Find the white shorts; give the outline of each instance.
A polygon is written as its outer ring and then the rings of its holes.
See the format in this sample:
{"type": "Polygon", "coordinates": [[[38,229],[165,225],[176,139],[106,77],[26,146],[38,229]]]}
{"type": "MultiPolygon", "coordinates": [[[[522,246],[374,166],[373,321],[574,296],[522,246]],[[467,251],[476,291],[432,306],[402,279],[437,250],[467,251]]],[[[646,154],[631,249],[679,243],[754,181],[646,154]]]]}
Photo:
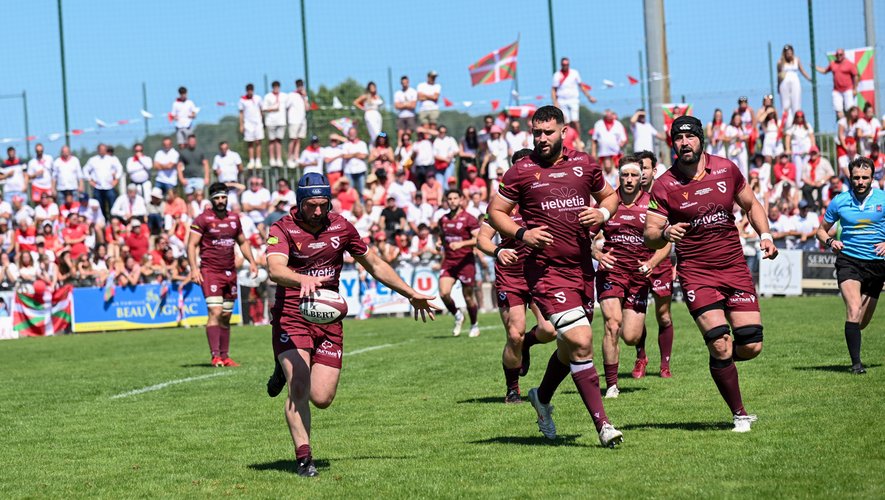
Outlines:
{"type": "Polygon", "coordinates": [[[264,127],[260,124],[250,124],[246,123],[248,124],[244,124],[244,142],[253,142],[260,141],[264,139],[264,127]]]}
{"type": "Polygon", "coordinates": [[[853,91],[840,92],[833,90],[832,93],[832,98],[833,108],[836,113],[847,111],[852,107],[855,106],[855,97],[853,91]]]}
{"type": "Polygon", "coordinates": [[[267,138],[272,141],[277,140],[283,140],[285,133],[285,126],[282,125],[278,126],[267,126],[267,138]]]}
{"type": "Polygon", "coordinates": [[[307,127],[306,120],[302,120],[302,121],[294,123],[290,123],[288,126],[288,133],[290,139],[302,139],[306,138],[307,132],[307,127]]]}
{"type": "Polygon", "coordinates": [[[579,120],[579,116],[580,100],[568,100],[558,99],[559,107],[563,113],[565,123],[567,124],[579,120]]]}

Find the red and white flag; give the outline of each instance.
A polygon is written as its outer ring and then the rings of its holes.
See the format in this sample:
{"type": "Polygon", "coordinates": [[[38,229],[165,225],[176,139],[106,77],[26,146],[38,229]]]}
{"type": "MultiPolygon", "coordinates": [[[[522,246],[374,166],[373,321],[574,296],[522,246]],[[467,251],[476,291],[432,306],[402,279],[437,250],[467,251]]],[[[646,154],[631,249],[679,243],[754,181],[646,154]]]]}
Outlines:
{"type": "Polygon", "coordinates": [[[506,80],[514,79],[516,74],[516,70],[518,50],[518,41],[492,52],[483,57],[475,63],[469,66],[472,85],[488,84],[497,83],[506,80]]]}

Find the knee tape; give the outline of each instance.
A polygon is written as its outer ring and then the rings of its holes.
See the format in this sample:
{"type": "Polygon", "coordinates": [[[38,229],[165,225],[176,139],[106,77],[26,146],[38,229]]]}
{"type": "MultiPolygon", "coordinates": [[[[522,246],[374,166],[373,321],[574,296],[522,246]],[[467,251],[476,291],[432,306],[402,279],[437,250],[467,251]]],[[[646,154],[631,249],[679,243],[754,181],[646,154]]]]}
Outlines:
{"type": "Polygon", "coordinates": [[[711,368],[715,368],[719,369],[726,368],[734,363],[733,359],[731,358],[723,360],[717,359],[710,355],[709,361],[709,365],[711,368]]]}
{"type": "Polygon", "coordinates": [[[549,318],[555,329],[558,336],[574,328],[582,326],[590,327],[590,323],[583,308],[581,307],[577,307],[566,311],[552,314],[549,318]]]}
{"type": "Polygon", "coordinates": [[[746,325],[748,326],[739,327],[734,329],[734,343],[737,345],[749,345],[747,344],[762,342],[763,338],[763,325],[746,325]]]}
{"type": "Polygon", "coordinates": [[[234,301],[232,300],[224,300],[222,303],[222,311],[226,313],[229,313],[233,311],[234,307],[234,301]]]}
{"type": "Polygon", "coordinates": [[[219,307],[219,306],[223,307],[223,305],[224,301],[222,297],[218,296],[214,296],[212,297],[207,297],[205,300],[207,307],[219,307]]]}
{"type": "Polygon", "coordinates": [[[726,325],[722,325],[713,328],[703,333],[704,340],[708,344],[730,333],[730,328],[726,325]]]}

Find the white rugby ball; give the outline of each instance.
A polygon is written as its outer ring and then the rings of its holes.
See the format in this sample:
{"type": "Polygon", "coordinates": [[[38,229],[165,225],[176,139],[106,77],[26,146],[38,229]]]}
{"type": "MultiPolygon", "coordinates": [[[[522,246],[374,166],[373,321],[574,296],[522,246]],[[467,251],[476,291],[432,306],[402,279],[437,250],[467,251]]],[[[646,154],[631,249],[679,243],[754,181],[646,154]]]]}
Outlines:
{"type": "Polygon", "coordinates": [[[301,299],[300,306],[301,315],[308,321],[315,324],[327,324],[336,322],[346,317],[348,310],[347,304],[344,298],[335,291],[326,289],[320,289],[312,294],[301,299]]]}

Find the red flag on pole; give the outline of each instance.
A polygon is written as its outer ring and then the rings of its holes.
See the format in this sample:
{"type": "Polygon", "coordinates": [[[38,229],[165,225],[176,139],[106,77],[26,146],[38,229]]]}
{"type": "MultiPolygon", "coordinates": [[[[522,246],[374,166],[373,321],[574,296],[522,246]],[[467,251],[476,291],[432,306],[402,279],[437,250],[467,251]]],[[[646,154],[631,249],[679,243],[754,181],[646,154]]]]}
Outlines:
{"type": "Polygon", "coordinates": [[[500,106],[500,100],[491,100],[491,104],[492,108],[493,111],[498,109],[497,108],[500,106]]]}
{"type": "Polygon", "coordinates": [[[443,100],[445,107],[451,107],[453,106],[453,102],[447,98],[444,97],[443,100]]]}
{"type": "Polygon", "coordinates": [[[639,83],[639,80],[635,78],[630,75],[627,75],[628,81],[630,85],[634,85],[639,83]]]}
{"type": "Polygon", "coordinates": [[[468,67],[471,77],[472,85],[488,84],[497,83],[501,81],[515,79],[516,71],[518,48],[518,41],[509,45],[491,52],[473,64],[468,67]]]}

